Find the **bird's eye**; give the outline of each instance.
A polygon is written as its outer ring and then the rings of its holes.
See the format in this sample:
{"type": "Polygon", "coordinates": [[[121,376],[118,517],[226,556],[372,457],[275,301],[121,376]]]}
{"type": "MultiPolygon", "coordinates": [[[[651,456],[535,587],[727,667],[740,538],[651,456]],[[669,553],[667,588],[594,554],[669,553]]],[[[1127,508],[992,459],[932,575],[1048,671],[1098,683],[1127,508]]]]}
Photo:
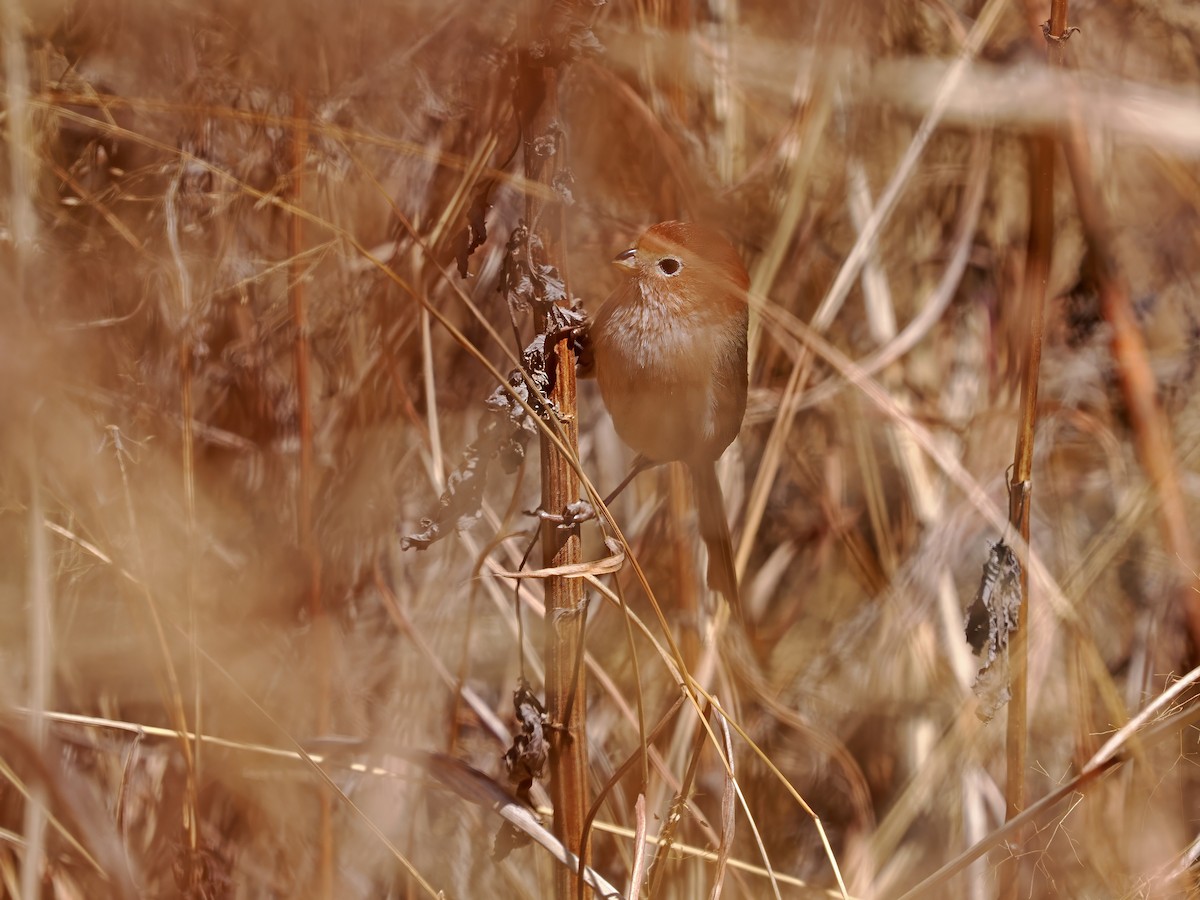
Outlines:
{"type": "Polygon", "coordinates": [[[662,273],[668,276],[672,276],[678,273],[682,267],[682,263],[679,259],[669,256],[661,259],[658,263],[658,267],[662,273]]]}

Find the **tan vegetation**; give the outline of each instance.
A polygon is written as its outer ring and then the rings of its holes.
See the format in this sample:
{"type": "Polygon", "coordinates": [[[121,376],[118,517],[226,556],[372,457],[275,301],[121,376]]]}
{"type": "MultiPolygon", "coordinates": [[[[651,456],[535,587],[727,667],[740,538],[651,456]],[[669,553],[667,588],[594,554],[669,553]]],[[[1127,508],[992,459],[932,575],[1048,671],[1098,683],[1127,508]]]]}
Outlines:
{"type": "Polygon", "coordinates": [[[1191,544],[1198,497],[1200,18],[1187,1],[1072,4],[1063,67],[1046,65],[1046,3],[858,0],[372,3],[4,1],[0,371],[0,895],[19,897],[544,897],[570,886],[525,803],[551,828],[550,795],[590,820],[590,868],[627,897],[733,897],[1200,897],[1200,708],[1194,688],[1200,626],[1191,544]],[[708,593],[686,478],[673,467],[643,473],[600,519],[579,526],[580,565],[548,578],[539,547],[523,564],[543,494],[539,453],[559,441],[587,484],[606,494],[630,464],[591,382],[581,381],[577,406],[554,409],[513,370],[557,294],[593,312],[617,281],[608,261],[649,224],[674,217],[718,225],[740,246],[751,276],[750,412],[721,465],[749,630],[708,593]],[[1029,580],[1028,657],[1028,713],[1008,722],[1004,678],[981,701],[964,620],[997,539],[1012,548],[1029,580]],[[449,506],[440,541],[405,550],[490,427],[499,436],[475,505],[449,506]],[[1006,523],[1017,434],[1032,423],[1030,551],[1006,523]],[[541,745],[584,753],[586,783],[553,792],[537,774],[541,745]],[[1055,173],[1043,245],[1029,237],[1039,138],[1055,173]],[[573,739],[540,716],[548,651],[577,729],[573,739]],[[1037,404],[1020,417],[1036,299],[1046,292],[1037,404]],[[584,588],[586,616],[559,608],[543,627],[546,583],[584,588]],[[1014,777],[1023,784],[1031,821],[1003,830],[1014,777]],[[567,642],[584,621],[582,668],[567,642]]]}

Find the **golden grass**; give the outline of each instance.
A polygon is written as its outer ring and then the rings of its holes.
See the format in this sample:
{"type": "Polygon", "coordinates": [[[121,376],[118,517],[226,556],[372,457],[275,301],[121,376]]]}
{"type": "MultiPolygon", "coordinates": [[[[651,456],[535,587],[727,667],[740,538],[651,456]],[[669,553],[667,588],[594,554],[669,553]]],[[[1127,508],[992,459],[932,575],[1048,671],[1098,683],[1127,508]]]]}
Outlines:
{"type": "Polygon", "coordinates": [[[993,897],[1002,873],[1019,897],[1199,897],[1197,644],[1188,631],[1200,429],[1197,402],[1200,25],[1186,2],[1074,5],[1066,69],[1045,67],[1038,4],[835,2],[358,3],[215,1],[202,7],[117,0],[27,4],[5,0],[0,272],[7,297],[0,326],[0,700],[0,892],[7,896],[544,897],[564,882],[544,778],[524,785],[541,821],[513,796],[501,758],[514,739],[560,741],[553,721],[513,717],[519,676],[545,698],[545,636],[579,617],[542,615],[546,576],[577,578],[585,590],[586,740],[591,887],[645,897],[993,897]],[[745,428],[721,463],[752,634],[705,593],[685,481],[666,469],[642,474],[602,520],[581,526],[582,566],[523,565],[541,492],[537,437],[559,446],[594,505],[629,465],[592,384],[580,384],[577,451],[524,378],[506,379],[534,334],[531,314],[498,289],[521,218],[544,207],[563,220],[546,262],[574,297],[593,311],[615,283],[607,261],[650,222],[687,217],[723,226],[742,248],[752,275],[751,401],[745,428]],[[1005,715],[981,722],[964,622],[993,540],[1015,547],[1029,577],[1026,814],[1006,827],[1005,715]],[[1006,525],[1028,316],[1019,303],[1029,228],[1027,139],[1076,124],[1091,178],[1073,182],[1058,151],[1027,546],[1006,525]],[[418,552],[400,546],[436,508],[493,395],[530,440],[488,461],[477,523],[418,552]],[[556,74],[558,113],[536,148],[556,155],[558,179],[529,176],[517,121],[517,70],[541,58],[556,74]],[[1114,341],[1111,284],[1121,282],[1132,312],[1114,341]],[[1155,433],[1137,391],[1149,387],[1169,428],[1155,433]],[[1104,266],[1095,260],[1095,213],[1106,219],[1104,266]]]}

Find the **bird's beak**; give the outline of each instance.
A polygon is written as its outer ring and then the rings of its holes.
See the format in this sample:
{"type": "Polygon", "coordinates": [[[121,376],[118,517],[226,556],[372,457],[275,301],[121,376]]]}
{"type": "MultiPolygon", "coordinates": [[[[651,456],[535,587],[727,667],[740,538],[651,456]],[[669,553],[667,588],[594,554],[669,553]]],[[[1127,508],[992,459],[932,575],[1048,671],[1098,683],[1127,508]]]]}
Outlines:
{"type": "Polygon", "coordinates": [[[616,256],[613,260],[613,264],[626,269],[632,270],[636,264],[636,248],[629,248],[616,256]]]}

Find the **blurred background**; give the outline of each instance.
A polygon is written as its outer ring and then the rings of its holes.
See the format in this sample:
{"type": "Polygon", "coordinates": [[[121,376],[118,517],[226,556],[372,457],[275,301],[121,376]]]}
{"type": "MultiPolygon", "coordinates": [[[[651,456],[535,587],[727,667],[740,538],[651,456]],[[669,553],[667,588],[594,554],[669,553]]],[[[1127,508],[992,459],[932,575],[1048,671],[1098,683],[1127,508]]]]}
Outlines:
{"type": "MultiPolygon", "coordinates": [[[[540,496],[538,452],[489,462],[478,522],[422,550],[401,550],[400,537],[420,531],[477,432],[488,395],[535,332],[499,289],[508,244],[534,197],[561,216],[561,241],[547,249],[574,299],[593,312],[617,282],[609,260],[651,223],[676,217],[720,226],[741,249],[753,279],[750,412],[721,467],[753,636],[727,622],[705,590],[685,478],[668,468],[642,475],[612,508],[693,673],[729,710],[740,798],[733,837],[721,839],[726,772],[688,705],[655,738],[645,784],[640,764],[618,779],[597,816],[592,866],[628,891],[639,791],[651,837],[678,811],[674,848],[651,875],[656,897],[708,897],[726,850],[725,897],[838,896],[832,856],[852,897],[898,897],[1004,822],[1005,712],[984,723],[964,621],[1004,518],[1032,311],[1020,292],[1029,231],[1029,136],[1082,122],[1098,204],[1110,218],[1113,255],[1148,355],[1179,478],[1166,494],[1146,470],[1071,179],[1058,154],[1032,483],[1032,545],[1043,569],[1031,581],[1028,800],[1069,782],[1116,729],[1195,663],[1184,610],[1191,561],[1162,536],[1162,504],[1196,520],[1200,312],[1195,296],[1200,180],[1200,17],[1186,0],[1071,3],[1068,75],[1046,66],[1046,3],[715,0],[499,3],[97,0],[77,3],[4,1],[0,371],[0,892],[9,896],[368,897],[550,897],[554,863],[537,845],[492,858],[499,819],[434,778],[420,753],[467,764],[503,784],[519,674],[542,693],[542,582],[497,577],[520,566],[540,496]],[[518,114],[531,58],[555,73],[554,180],[529,181],[518,114]],[[868,368],[874,391],[803,341],[805,331],[868,368]],[[879,208],[887,212],[855,271],[840,272],[879,208]],[[326,778],[295,756],[300,747],[325,759],[326,778]],[[672,801],[695,756],[690,802],[672,801]],[[766,759],[821,818],[822,834],[766,759]]],[[[1188,897],[1200,893],[1199,734],[1191,724],[1154,743],[1129,745],[1126,764],[918,896],[991,898],[1002,862],[1016,857],[1021,897],[1188,897]]],[[[593,795],[633,753],[680,692],[647,635],[629,636],[623,612],[589,584],[586,733],[593,795]]],[[[591,382],[580,382],[579,464],[604,493],[630,464],[591,382]]],[[[648,599],[628,567],[599,578],[664,640],[648,599]]],[[[610,556],[595,522],[582,527],[585,560],[610,556]]]]}

